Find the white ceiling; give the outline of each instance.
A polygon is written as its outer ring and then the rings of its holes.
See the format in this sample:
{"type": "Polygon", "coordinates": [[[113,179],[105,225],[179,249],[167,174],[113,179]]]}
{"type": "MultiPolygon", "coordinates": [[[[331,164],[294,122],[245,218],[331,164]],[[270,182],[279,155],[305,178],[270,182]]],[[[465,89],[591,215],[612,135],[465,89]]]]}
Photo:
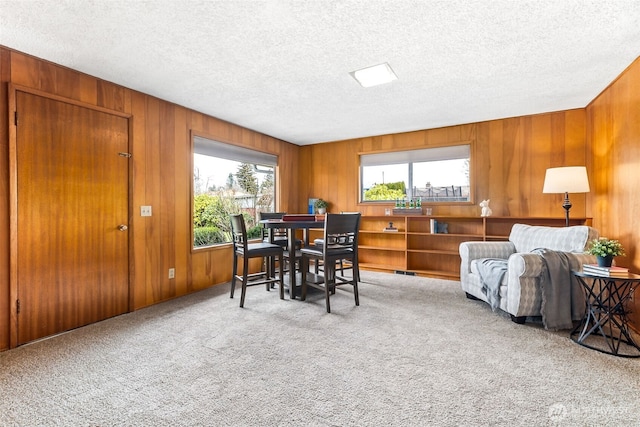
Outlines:
{"type": "Polygon", "coordinates": [[[431,128],[502,118],[584,107],[640,55],[640,1],[636,0],[386,0],[157,0],[153,1],[113,0],[70,0],[14,1],[0,0],[0,44],[299,145],[431,128]],[[348,72],[387,61],[399,77],[392,83],[367,89],[360,87],[348,72]]]}

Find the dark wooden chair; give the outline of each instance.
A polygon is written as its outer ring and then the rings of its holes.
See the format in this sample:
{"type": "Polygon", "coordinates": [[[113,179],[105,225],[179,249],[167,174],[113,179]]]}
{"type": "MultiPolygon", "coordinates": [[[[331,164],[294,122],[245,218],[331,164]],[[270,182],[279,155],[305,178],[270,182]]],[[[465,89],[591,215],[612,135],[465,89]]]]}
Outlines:
{"type": "Polygon", "coordinates": [[[330,294],[335,293],[336,286],[347,284],[353,285],[355,305],[359,306],[358,283],[358,239],[360,216],[359,212],[352,214],[326,214],[322,245],[305,247],[301,249],[302,292],[301,300],[305,300],[308,286],[325,291],[325,298],[326,310],[330,314],[330,294]],[[340,260],[351,262],[353,269],[353,273],[350,278],[338,273],[340,260]],[[312,259],[316,265],[323,263],[323,275],[309,273],[309,266],[312,259]]]}
{"type": "MultiPolygon", "coordinates": [[[[360,276],[359,268],[354,268],[353,263],[346,259],[341,259],[336,261],[337,266],[344,277],[345,270],[352,270],[352,274],[358,275],[356,278],[359,283],[361,281],[360,276]]],[[[320,274],[318,273],[324,270],[324,266],[322,260],[318,260],[315,264],[315,274],[320,274]]],[[[319,238],[314,240],[314,245],[320,249],[324,243],[324,238],[319,238]]],[[[360,212],[346,212],[342,211],[341,214],[360,214],[360,212]]]]}
{"type": "MultiPolygon", "coordinates": [[[[282,228],[283,229],[271,228],[263,227],[262,232],[262,237],[264,242],[277,244],[286,248],[288,244],[288,234],[286,229],[282,228]]],[[[268,220],[281,219],[287,213],[283,212],[259,212],[259,220],[268,220]]]]}
{"type": "Polygon", "coordinates": [[[284,290],[283,269],[278,269],[278,277],[274,268],[270,268],[276,258],[281,266],[283,263],[283,247],[279,245],[265,242],[253,243],[248,242],[245,222],[242,214],[230,215],[233,243],[233,270],[231,284],[230,298],[233,298],[234,294],[236,280],[240,280],[242,284],[241,293],[240,307],[244,306],[246,292],[246,288],[249,286],[264,284],[269,291],[272,284],[279,283],[280,287],[280,299],[284,299],[284,290]],[[249,258],[263,258],[263,262],[264,270],[256,273],[249,273],[249,258]],[[238,275],[238,262],[239,258],[243,258],[242,275],[238,275]]]}
{"type": "MultiPolygon", "coordinates": [[[[296,239],[296,247],[292,254],[288,247],[290,229],[282,228],[271,228],[263,227],[262,234],[264,242],[277,244],[283,247],[284,251],[285,268],[283,272],[288,273],[292,264],[295,268],[298,264],[301,256],[300,251],[303,242],[299,239],[296,239]]],[[[259,212],[259,220],[281,219],[287,212],[259,212]]]]}

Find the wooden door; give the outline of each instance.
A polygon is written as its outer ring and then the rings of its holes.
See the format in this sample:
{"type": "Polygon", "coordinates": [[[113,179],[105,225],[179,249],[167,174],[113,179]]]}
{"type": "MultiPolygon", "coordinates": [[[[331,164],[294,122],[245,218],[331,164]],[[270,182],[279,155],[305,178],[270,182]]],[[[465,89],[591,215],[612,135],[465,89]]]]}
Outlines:
{"type": "Polygon", "coordinates": [[[129,298],[128,221],[128,157],[121,155],[129,151],[127,118],[24,92],[18,91],[16,95],[17,122],[16,139],[17,205],[16,261],[17,303],[17,345],[128,312],[129,298]]]}

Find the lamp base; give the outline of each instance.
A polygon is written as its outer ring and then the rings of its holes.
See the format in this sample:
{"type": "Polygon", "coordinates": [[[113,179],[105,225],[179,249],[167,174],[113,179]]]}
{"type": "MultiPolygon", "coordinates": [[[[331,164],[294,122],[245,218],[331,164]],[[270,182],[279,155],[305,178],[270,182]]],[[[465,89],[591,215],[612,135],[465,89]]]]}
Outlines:
{"type": "Polygon", "coordinates": [[[570,203],[568,192],[565,192],[564,200],[562,206],[565,210],[565,219],[566,227],[570,226],[569,225],[569,213],[570,209],[572,206],[571,201],[570,203]]]}

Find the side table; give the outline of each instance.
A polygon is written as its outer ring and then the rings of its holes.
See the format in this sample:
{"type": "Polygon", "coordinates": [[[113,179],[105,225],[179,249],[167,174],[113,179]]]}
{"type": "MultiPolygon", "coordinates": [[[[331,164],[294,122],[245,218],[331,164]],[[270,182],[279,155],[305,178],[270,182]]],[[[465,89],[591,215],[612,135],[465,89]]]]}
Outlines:
{"type": "Polygon", "coordinates": [[[634,289],[640,285],[640,275],[630,273],[623,277],[615,277],[587,274],[581,271],[571,271],[585,290],[586,304],[585,315],[581,322],[570,334],[570,338],[575,342],[585,347],[609,354],[621,357],[640,357],[640,348],[629,335],[627,312],[625,304],[631,299],[634,289]]]}

